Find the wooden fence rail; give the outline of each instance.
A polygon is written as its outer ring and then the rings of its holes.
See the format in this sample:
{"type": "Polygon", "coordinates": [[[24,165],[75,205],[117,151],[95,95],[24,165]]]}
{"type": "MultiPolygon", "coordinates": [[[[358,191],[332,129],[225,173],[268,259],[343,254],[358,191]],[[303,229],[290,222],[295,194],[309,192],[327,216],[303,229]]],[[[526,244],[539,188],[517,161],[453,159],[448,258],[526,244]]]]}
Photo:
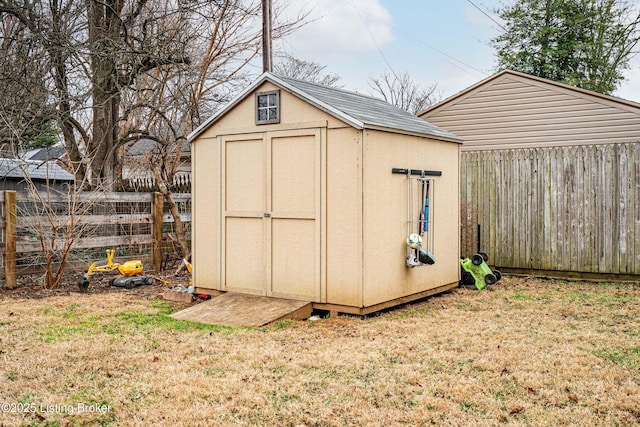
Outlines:
{"type": "MultiPolygon", "coordinates": [[[[66,194],[41,194],[39,198],[31,194],[5,191],[0,193],[0,205],[2,209],[2,271],[7,289],[16,287],[16,275],[29,272],[38,265],[38,260],[42,253],[42,241],[46,241],[51,249],[62,251],[66,239],[72,239],[72,260],[85,261],[94,257],[103,258],[105,248],[115,248],[118,254],[129,257],[143,258],[153,264],[155,270],[160,271],[164,251],[176,251],[167,241],[171,242],[173,217],[165,212],[162,194],[156,193],[82,193],[70,196],[66,194]]],[[[181,219],[187,228],[187,236],[190,240],[189,228],[191,219],[191,194],[174,194],[174,198],[181,210],[181,219]]]]}
{"type": "Polygon", "coordinates": [[[464,152],[461,161],[461,199],[462,255],[467,256],[476,252],[479,245],[489,256],[492,263],[506,270],[539,270],[590,274],[627,275],[640,275],[640,143],[464,152]],[[481,232],[478,243],[478,224],[481,232]]]}

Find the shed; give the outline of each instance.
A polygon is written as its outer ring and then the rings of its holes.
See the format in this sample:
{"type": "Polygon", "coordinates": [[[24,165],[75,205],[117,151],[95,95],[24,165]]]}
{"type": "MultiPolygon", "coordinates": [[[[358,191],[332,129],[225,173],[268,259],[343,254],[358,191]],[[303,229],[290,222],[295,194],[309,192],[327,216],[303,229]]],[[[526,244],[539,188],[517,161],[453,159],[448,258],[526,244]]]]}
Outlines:
{"type": "Polygon", "coordinates": [[[349,313],[364,314],[456,287],[459,276],[459,138],[377,98],[265,73],[224,108],[191,133],[193,188],[193,277],[197,292],[228,291],[313,302],[315,308],[349,313]],[[407,233],[417,231],[425,182],[429,187],[431,200],[428,232],[423,235],[424,245],[434,253],[435,264],[408,267],[406,257],[412,254],[406,243],[407,233]]]}
{"type": "Polygon", "coordinates": [[[462,255],[474,253],[480,247],[502,271],[590,278],[612,277],[637,279],[640,272],[640,195],[640,179],[637,166],[640,162],[640,104],[511,70],[504,70],[423,111],[419,116],[454,133],[465,140],[461,149],[462,255]],[[477,226],[481,229],[478,242],[477,226]]]}

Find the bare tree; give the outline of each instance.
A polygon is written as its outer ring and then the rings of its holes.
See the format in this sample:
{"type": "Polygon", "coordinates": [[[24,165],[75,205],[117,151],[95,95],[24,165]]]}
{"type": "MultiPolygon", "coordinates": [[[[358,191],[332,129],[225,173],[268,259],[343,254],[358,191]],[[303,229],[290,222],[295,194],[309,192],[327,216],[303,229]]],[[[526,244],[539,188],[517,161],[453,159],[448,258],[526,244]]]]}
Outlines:
{"type": "MultiPolygon", "coordinates": [[[[123,129],[123,98],[132,99],[131,92],[149,89],[139,85],[141,79],[172,68],[183,69],[206,53],[216,56],[230,51],[230,45],[239,40],[248,42],[237,44],[234,58],[244,65],[256,54],[260,31],[250,24],[257,16],[258,0],[218,0],[213,2],[198,0],[184,2],[135,0],[89,0],[82,2],[71,0],[0,0],[0,45],[20,43],[22,53],[31,42],[37,55],[28,55],[25,68],[32,71],[44,66],[47,99],[30,98],[43,103],[54,100],[56,119],[78,180],[83,182],[87,176],[92,184],[117,188],[121,166],[121,145],[127,141],[131,129],[123,129]],[[208,32],[210,24],[219,37],[211,39],[211,46],[200,44],[202,32],[208,32]],[[223,34],[224,30],[235,25],[232,33],[223,34]],[[16,27],[22,36],[15,39],[16,27]]],[[[202,76],[201,81],[221,80],[229,82],[238,76],[230,70],[220,69],[218,74],[202,76]]]]}
{"type": "Polygon", "coordinates": [[[51,134],[52,128],[52,123],[55,118],[55,106],[50,103],[48,89],[46,85],[47,67],[36,60],[42,55],[42,49],[38,44],[35,36],[28,31],[21,21],[12,17],[8,17],[0,22],[2,26],[1,32],[4,36],[0,41],[0,55],[3,59],[0,63],[0,116],[0,144],[3,148],[1,151],[4,156],[10,156],[22,148],[26,148],[43,135],[51,134]]]}
{"type": "Polygon", "coordinates": [[[38,92],[24,93],[30,115],[36,117],[35,111],[48,111],[56,123],[64,138],[66,149],[78,182],[84,182],[86,174],[86,163],[82,161],[90,136],[87,132],[91,119],[84,114],[90,94],[87,82],[86,34],[87,29],[84,11],[84,3],[61,0],[46,2],[42,0],[0,0],[0,22],[2,23],[0,36],[3,45],[16,45],[13,50],[25,52],[27,45],[34,54],[22,56],[22,69],[14,69],[8,78],[21,87],[42,87],[45,95],[41,97],[38,92]],[[18,30],[21,37],[15,37],[18,30]]]}
{"type": "MultiPolygon", "coordinates": [[[[119,143],[121,120],[120,108],[123,92],[134,90],[138,79],[160,68],[188,64],[191,60],[186,50],[194,36],[189,30],[189,20],[196,9],[189,9],[190,2],[185,3],[161,2],[107,0],[88,2],[88,37],[90,58],[93,118],[93,133],[88,149],[92,162],[93,182],[113,185],[118,183],[120,169],[119,143]]],[[[229,0],[218,3],[233,3],[229,0]]],[[[198,8],[203,6],[195,1],[198,8]]]]}
{"type": "Polygon", "coordinates": [[[437,90],[437,83],[425,88],[419,86],[406,72],[399,76],[391,72],[383,72],[379,76],[370,78],[369,83],[375,94],[383,97],[387,102],[413,114],[417,114],[429,106],[439,101],[441,97],[437,90]]]}
{"type": "MultiPolygon", "coordinates": [[[[81,183],[70,184],[67,191],[62,191],[51,186],[49,180],[46,181],[44,190],[36,186],[29,174],[27,165],[22,164],[24,179],[28,186],[26,197],[27,204],[21,203],[18,213],[23,226],[30,235],[37,236],[41,251],[40,255],[44,260],[44,286],[48,289],[52,289],[59,285],[64,275],[72,251],[75,247],[77,242],[87,231],[92,226],[82,221],[83,217],[89,213],[92,206],[91,199],[85,195],[81,200],[82,188],[81,183]]],[[[99,192],[95,190],[92,192],[94,201],[99,200],[99,192]]]]}
{"type": "Polygon", "coordinates": [[[280,60],[274,66],[274,72],[281,75],[292,78],[306,81],[326,86],[337,87],[342,87],[338,83],[341,79],[340,75],[325,73],[326,66],[321,65],[316,62],[301,60],[285,53],[280,60]]]}
{"type": "MultiPolygon", "coordinates": [[[[154,177],[172,212],[176,212],[171,194],[171,187],[180,165],[180,155],[189,132],[231,97],[249,78],[247,65],[260,53],[261,41],[259,0],[191,0],[187,1],[107,0],[0,0],[0,45],[32,41],[34,54],[26,55],[25,69],[37,71],[41,74],[20,81],[23,86],[41,80],[45,97],[30,96],[30,100],[39,106],[48,105],[63,136],[71,167],[78,183],[95,188],[117,189],[122,173],[124,152],[127,146],[142,139],[153,141],[158,148],[148,157],[148,170],[154,177]],[[19,23],[22,39],[7,30],[13,22],[19,23]]],[[[274,11],[273,37],[277,38],[296,30],[304,15],[287,22],[281,22],[277,4],[274,11]]],[[[185,240],[179,239],[183,256],[189,256],[185,240]]]]}
{"type": "MultiPolygon", "coordinates": [[[[199,11],[202,18],[190,20],[186,23],[176,22],[174,26],[167,25],[164,30],[167,34],[185,31],[184,24],[194,37],[184,52],[193,60],[178,67],[160,67],[149,71],[137,79],[131,90],[126,92],[121,100],[123,105],[121,145],[125,146],[140,140],[151,142],[153,146],[142,160],[144,169],[153,176],[158,191],[162,193],[173,217],[177,241],[183,257],[188,258],[190,253],[181,223],[179,211],[172,195],[172,187],[181,165],[181,156],[189,132],[217,110],[219,106],[227,102],[250,78],[246,71],[247,66],[261,51],[261,32],[248,29],[260,14],[261,2],[246,2],[245,7],[238,7],[239,2],[220,1],[203,4],[199,11]]],[[[297,29],[305,16],[299,16],[288,22],[280,22],[280,9],[276,7],[274,13],[273,38],[279,38],[297,29]]]]}
{"type": "MultiPolygon", "coordinates": [[[[150,131],[143,127],[131,127],[131,114],[139,114],[140,107],[153,117],[146,123],[151,123],[163,114],[163,120],[183,129],[187,133],[222,102],[244,78],[245,66],[259,53],[261,32],[259,28],[260,0],[191,0],[187,1],[107,0],[0,0],[0,49],[5,44],[21,46],[20,52],[29,52],[27,43],[31,43],[33,54],[23,54],[25,70],[39,70],[42,75],[20,80],[25,87],[39,78],[45,85],[47,97],[30,97],[36,102],[50,105],[61,133],[77,180],[116,189],[121,175],[123,145],[150,131]],[[152,104],[158,100],[154,93],[150,97],[147,92],[165,92],[160,106],[152,104]],[[166,114],[171,110],[182,110],[181,115],[166,114]]],[[[294,29],[298,22],[280,24],[276,6],[274,16],[273,37],[278,37],[294,29]]]]}
{"type": "MultiPolygon", "coordinates": [[[[58,178],[51,161],[39,162],[21,159],[19,153],[14,152],[11,160],[4,159],[19,170],[22,177],[20,181],[26,185],[26,190],[21,191],[17,208],[17,215],[20,219],[20,235],[37,241],[40,249],[37,264],[44,265],[44,287],[52,290],[61,282],[72,251],[91,225],[83,222],[83,217],[91,210],[93,203],[99,199],[99,193],[94,192],[92,197],[80,197],[84,186],[82,182],[73,182],[66,186],[54,185],[54,181],[58,178]],[[33,177],[35,173],[46,178],[42,181],[40,177],[37,183],[33,177]]],[[[27,131],[30,125],[26,123],[22,128],[13,128],[17,140],[24,140],[22,132],[27,131]]]]}

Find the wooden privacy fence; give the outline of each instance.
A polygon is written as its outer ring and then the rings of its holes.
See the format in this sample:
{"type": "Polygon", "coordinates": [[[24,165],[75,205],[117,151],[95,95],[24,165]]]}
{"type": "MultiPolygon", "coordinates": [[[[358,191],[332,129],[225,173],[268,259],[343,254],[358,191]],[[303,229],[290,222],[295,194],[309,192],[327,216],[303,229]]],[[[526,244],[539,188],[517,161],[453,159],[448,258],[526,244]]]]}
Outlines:
{"type": "MultiPolygon", "coordinates": [[[[153,264],[155,270],[160,271],[164,253],[176,253],[176,258],[180,256],[173,234],[173,218],[165,209],[162,195],[158,193],[99,193],[89,192],[72,195],[55,193],[35,195],[30,193],[17,193],[13,191],[0,192],[0,205],[2,209],[2,271],[7,289],[16,285],[16,275],[33,272],[44,264],[43,245],[54,252],[54,262],[61,260],[66,241],[72,241],[69,253],[69,262],[73,264],[79,262],[85,269],[90,262],[105,260],[105,249],[113,248],[120,259],[142,259],[153,264]]],[[[190,241],[191,194],[174,194],[174,198],[179,208],[187,237],[190,241]]]]}
{"type": "Polygon", "coordinates": [[[480,248],[489,255],[491,263],[505,270],[534,270],[569,272],[581,277],[600,272],[613,275],[640,275],[640,143],[617,144],[464,152],[461,159],[461,255],[469,256],[478,250],[478,224],[480,228],[480,248]]]}

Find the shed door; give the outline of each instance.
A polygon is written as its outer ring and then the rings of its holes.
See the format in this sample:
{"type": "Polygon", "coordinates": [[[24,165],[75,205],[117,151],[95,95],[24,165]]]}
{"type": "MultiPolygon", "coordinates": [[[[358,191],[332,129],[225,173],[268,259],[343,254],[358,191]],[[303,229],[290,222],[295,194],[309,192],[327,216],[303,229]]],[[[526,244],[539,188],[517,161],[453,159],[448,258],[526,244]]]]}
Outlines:
{"type": "Polygon", "coordinates": [[[224,213],[223,240],[223,288],[227,290],[271,296],[316,301],[320,301],[321,275],[321,137],[322,133],[320,129],[270,132],[259,135],[225,138],[223,142],[224,213]]]}

